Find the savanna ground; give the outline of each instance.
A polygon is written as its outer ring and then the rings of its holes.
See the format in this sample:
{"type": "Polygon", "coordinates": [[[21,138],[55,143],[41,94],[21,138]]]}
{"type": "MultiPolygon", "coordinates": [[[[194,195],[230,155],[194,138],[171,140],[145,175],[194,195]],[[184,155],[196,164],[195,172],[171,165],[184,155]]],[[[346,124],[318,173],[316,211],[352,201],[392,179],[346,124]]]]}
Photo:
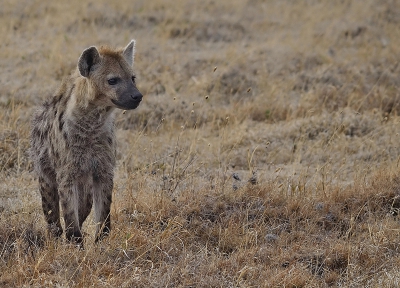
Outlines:
{"type": "Polygon", "coordinates": [[[387,0],[323,1],[310,0],[186,1],[21,1],[2,0],[0,13],[0,287],[367,287],[398,287],[400,283],[400,181],[399,177],[400,73],[400,2],[387,0]],[[136,69],[138,87],[146,98],[137,110],[117,114],[118,157],[112,210],[113,230],[110,236],[98,245],[94,245],[94,223],[90,219],[84,224],[85,250],[80,250],[64,241],[47,238],[35,176],[27,155],[30,118],[34,108],[55,91],[62,78],[74,68],[83,49],[93,45],[125,46],[131,38],[137,39],[136,69]]]}

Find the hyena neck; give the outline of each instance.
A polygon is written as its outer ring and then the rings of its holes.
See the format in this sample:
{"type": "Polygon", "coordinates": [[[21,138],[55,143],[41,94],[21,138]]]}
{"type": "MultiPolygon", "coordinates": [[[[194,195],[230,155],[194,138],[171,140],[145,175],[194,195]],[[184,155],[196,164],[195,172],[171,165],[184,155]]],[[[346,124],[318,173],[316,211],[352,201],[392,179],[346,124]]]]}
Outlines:
{"type": "Polygon", "coordinates": [[[67,124],[70,128],[75,129],[80,132],[92,133],[112,130],[114,126],[115,112],[115,108],[108,106],[100,106],[94,103],[93,102],[96,97],[94,87],[90,85],[89,81],[84,81],[87,80],[82,78],[75,82],[75,88],[67,104],[66,113],[68,119],[67,124]]]}

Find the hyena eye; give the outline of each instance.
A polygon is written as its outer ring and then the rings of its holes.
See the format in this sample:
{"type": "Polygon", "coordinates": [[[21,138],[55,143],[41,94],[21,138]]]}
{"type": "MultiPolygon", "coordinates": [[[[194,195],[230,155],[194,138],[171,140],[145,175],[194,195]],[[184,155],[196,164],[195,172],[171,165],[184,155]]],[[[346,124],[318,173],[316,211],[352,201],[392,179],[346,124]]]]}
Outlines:
{"type": "Polygon", "coordinates": [[[132,76],[132,78],[131,78],[133,83],[135,83],[136,76],[132,76]]]}
{"type": "Polygon", "coordinates": [[[115,77],[116,78],[112,78],[108,79],[108,84],[111,85],[116,85],[118,83],[119,79],[115,77]]]}

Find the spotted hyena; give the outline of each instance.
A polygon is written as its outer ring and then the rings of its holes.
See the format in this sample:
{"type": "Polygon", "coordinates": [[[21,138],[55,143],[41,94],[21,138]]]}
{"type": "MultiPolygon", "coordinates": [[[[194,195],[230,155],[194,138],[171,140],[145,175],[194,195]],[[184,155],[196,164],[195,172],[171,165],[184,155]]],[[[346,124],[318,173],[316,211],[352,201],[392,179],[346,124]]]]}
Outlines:
{"type": "Polygon", "coordinates": [[[137,108],[142,99],[142,95],[136,87],[135,76],[132,68],[134,59],[135,43],[133,39],[124,50],[91,47],[84,50],[79,59],[76,71],[64,80],[55,96],[45,102],[35,113],[32,121],[31,144],[31,154],[36,172],[38,176],[44,214],[50,230],[57,237],[63,233],[60,221],[60,204],[61,204],[65,225],[66,238],[80,243],[82,239],[81,227],[94,205],[94,217],[97,224],[96,241],[110,232],[110,207],[112,199],[112,195],[115,160],[115,137],[114,130],[115,108],[128,110],[137,108]]]}

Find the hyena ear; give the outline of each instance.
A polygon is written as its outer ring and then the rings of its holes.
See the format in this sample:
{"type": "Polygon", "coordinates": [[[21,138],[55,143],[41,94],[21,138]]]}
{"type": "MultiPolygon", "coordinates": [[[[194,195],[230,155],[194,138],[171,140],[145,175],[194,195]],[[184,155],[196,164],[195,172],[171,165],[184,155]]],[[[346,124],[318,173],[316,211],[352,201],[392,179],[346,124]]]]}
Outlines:
{"type": "Polygon", "coordinates": [[[80,74],[84,77],[88,77],[90,72],[94,65],[95,65],[99,63],[101,59],[100,55],[96,47],[92,46],[83,51],[83,52],[79,59],[78,64],[78,68],[80,72],[80,74]]]}
{"type": "Polygon", "coordinates": [[[132,66],[134,61],[135,47],[135,40],[131,40],[131,42],[127,45],[123,51],[123,55],[125,59],[128,63],[131,67],[132,66]]]}

